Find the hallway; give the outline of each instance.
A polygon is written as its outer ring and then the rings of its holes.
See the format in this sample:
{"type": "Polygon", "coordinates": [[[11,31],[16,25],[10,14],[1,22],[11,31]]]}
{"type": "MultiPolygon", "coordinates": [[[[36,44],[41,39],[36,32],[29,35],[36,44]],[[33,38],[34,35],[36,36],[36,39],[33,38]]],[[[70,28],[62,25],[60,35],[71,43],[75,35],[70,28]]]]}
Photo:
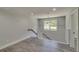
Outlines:
{"type": "Polygon", "coordinates": [[[27,39],[14,45],[1,50],[0,51],[1,52],[73,52],[73,49],[68,46],[64,44],[59,43],[53,40],[44,39],[44,40],[32,37],[32,38],[27,39]]]}
{"type": "Polygon", "coordinates": [[[78,18],[79,8],[71,7],[22,7],[24,8],[19,7],[15,8],[16,7],[11,8],[7,7],[8,8],[3,7],[5,8],[0,8],[0,51],[3,52],[74,52],[74,49],[77,53],[79,51],[79,47],[78,32],[79,31],[78,28],[78,18]],[[37,37],[39,38],[34,38],[37,37]],[[61,42],[63,43],[58,43],[61,42]],[[48,40],[49,39],[51,40],[48,40]],[[20,43],[17,43],[18,42],[20,43]],[[71,47],[73,48],[70,48],[71,47]]]}

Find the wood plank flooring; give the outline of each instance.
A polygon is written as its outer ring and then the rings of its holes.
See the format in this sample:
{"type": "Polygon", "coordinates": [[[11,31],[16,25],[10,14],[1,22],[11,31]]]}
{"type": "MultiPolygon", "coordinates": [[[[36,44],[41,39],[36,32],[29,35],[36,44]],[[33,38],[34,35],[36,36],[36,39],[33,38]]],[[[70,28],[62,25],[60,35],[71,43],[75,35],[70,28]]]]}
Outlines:
{"type": "Polygon", "coordinates": [[[23,41],[11,46],[4,49],[0,50],[0,52],[73,52],[74,50],[67,45],[59,43],[53,40],[42,39],[34,38],[31,38],[27,39],[23,41]]]}

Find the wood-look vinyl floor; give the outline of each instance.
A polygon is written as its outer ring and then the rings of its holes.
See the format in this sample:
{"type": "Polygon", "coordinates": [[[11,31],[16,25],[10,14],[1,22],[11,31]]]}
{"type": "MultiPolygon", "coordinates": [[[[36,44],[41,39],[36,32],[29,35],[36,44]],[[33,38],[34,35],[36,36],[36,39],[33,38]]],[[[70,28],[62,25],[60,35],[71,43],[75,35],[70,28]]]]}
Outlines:
{"type": "Polygon", "coordinates": [[[43,39],[34,38],[30,38],[28,39],[27,39],[23,41],[11,46],[4,49],[0,50],[0,52],[73,52],[73,49],[68,46],[69,45],[59,43],[53,40],[43,39]]]}

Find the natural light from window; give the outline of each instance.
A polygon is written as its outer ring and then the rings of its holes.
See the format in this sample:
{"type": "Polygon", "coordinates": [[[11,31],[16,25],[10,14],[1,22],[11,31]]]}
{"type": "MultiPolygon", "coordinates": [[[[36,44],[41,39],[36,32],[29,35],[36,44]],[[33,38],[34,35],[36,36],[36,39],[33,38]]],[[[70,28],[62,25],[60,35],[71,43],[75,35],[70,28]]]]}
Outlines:
{"type": "Polygon", "coordinates": [[[55,20],[44,20],[44,30],[56,31],[57,31],[57,20],[53,19],[55,20]]]}

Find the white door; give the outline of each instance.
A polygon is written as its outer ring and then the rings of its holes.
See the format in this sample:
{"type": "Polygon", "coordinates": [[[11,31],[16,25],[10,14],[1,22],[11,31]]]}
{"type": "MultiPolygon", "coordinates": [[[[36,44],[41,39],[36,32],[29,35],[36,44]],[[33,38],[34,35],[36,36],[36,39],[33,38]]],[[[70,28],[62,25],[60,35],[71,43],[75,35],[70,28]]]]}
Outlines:
{"type": "Polygon", "coordinates": [[[73,47],[77,52],[78,50],[78,10],[74,10],[72,14],[71,15],[71,35],[70,42],[70,46],[73,47]]]}

